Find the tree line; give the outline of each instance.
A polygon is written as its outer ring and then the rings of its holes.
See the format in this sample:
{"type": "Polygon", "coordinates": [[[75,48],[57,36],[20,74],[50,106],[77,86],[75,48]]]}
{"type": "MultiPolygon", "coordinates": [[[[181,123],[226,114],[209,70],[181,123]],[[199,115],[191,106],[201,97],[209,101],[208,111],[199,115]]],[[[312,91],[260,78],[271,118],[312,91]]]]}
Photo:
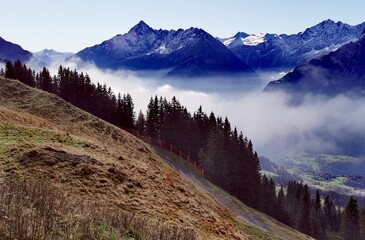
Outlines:
{"type": "Polygon", "coordinates": [[[119,93],[116,97],[111,88],[104,84],[103,85],[98,82],[97,84],[92,83],[89,74],[79,73],[75,70],[70,70],[69,68],[59,67],[57,75],[51,76],[49,70],[45,68],[37,74],[19,61],[13,62],[7,61],[5,65],[4,77],[12,79],[17,79],[31,87],[35,87],[48,92],[53,93],[76,106],[92,114],[117,126],[122,127],[133,128],[135,120],[134,105],[131,95],[127,93],[122,95],[119,93]]]}
{"type": "Polygon", "coordinates": [[[332,202],[329,196],[321,199],[319,192],[312,196],[307,185],[292,181],[288,183],[286,192],[282,186],[278,191],[274,180],[260,173],[260,161],[251,141],[235,128],[232,128],[228,118],[217,116],[212,112],[207,115],[200,106],[192,115],[174,96],[170,102],[164,98],[156,96],[151,98],[148,105],[146,115],[141,110],[136,118],[134,110],[134,104],[130,94],[114,94],[111,88],[100,83],[94,84],[88,75],[60,66],[57,75],[51,76],[49,70],[45,68],[37,74],[19,61],[15,62],[6,62],[5,70],[0,73],[8,78],[17,79],[26,84],[55,94],[67,101],[84,110],[119,127],[136,129],[143,134],[168,142],[181,149],[204,168],[206,178],[240,200],[247,205],[259,210],[304,233],[319,239],[330,239],[334,237],[342,239],[365,239],[365,210],[359,211],[356,199],[351,198],[343,211],[332,202]]]}
{"type": "Polygon", "coordinates": [[[252,142],[243,136],[242,132],[238,133],[236,127],[232,130],[228,118],[216,117],[212,111],[209,116],[200,107],[192,116],[187,110],[174,96],[171,101],[156,96],[148,103],[146,117],[141,111],[136,119],[134,111],[134,104],[130,94],[120,94],[116,97],[111,88],[104,85],[92,83],[88,75],[60,66],[58,70],[58,74],[52,77],[48,69],[44,68],[37,74],[19,61],[14,62],[7,62],[5,68],[5,77],[19,80],[26,84],[55,94],[78,107],[117,126],[124,128],[135,128],[143,134],[168,142],[185,152],[200,165],[204,167],[207,178],[214,183],[238,198],[248,205],[257,208],[261,199],[260,195],[261,181],[259,161],[257,154],[254,150],[252,142]]]}
{"type": "Polygon", "coordinates": [[[161,97],[156,96],[151,98],[147,108],[147,113],[145,117],[142,112],[139,113],[136,124],[137,130],[147,135],[170,143],[186,153],[200,165],[204,168],[206,178],[250,206],[255,207],[259,207],[260,195],[261,181],[259,159],[251,141],[244,137],[242,132],[238,133],[236,128],[232,129],[228,118],[216,117],[214,113],[206,114],[200,106],[192,115],[184,108],[174,96],[170,102],[161,97]]]}
{"type": "Polygon", "coordinates": [[[280,210],[278,211],[285,214],[280,216],[279,215],[279,220],[300,231],[317,239],[335,239],[356,240],[365,239],[365,207],[360,212],[357,201],[354,197],[351,196],[346,206],[343,210],[334,204],[329,195],[324,198],[321,198],[319,189],[313,194],[311,194],[308,186],[291,180],[288,184],[285,195],[282,187],[280,190],[277,199],[280,210]]]}

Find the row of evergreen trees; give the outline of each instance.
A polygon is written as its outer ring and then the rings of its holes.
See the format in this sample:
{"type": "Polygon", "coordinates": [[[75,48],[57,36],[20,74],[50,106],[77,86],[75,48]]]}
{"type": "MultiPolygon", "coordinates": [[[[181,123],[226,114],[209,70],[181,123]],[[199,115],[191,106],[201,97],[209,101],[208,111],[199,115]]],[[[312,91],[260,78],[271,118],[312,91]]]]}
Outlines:
{"type": "Polygon", "coordinates": [[[88,75],[60,66],[58,74],[52,77],[46,68],[37,74],[17,60],[15,63],[7,62],[2,74],[8,78],[17,79],[28,85],[56,94],[76,106],[120,127],[127,128],[135,128],[144,134],[170,143],[181,149],[205,169],[206,177],[211,181],[247,204],[268,214],[288,225],[318,239],[331,239],[335,237],[342,239],[365,239],[365,209],[360,213],[355,199],[351,198],[346,208],[342,211],[334,205],[329,196],[321,200],[318,190],[315,196],[310,195],[308,186],[294,181],[289,182],[285,194],[283,186],[277,194],[275,182],[265,176],[260,176],[260,166],[257,154],[254,150],[252,142],[238,132],[236,128],[232,129],[228,118],[216,117],[212,111],[209,116],[200,108],[192,115],[179,102],[174,96],[170,102],[156,96],[149,101],[146,116],[141,111],[136,120],[132,97],[128,94],[115,96],[110,87],[98,83],[94,85],[88,75]]]}
{"type": "Polygon", "coordinates": [[[129,93],[122,96],[120,93],[116,97],[111,88],[99,83],[96,84],[92,83],[88,74],[79,73],[75,70],[71,70],[68,68],[59,67],[58,74],[52,77],[48,69],[44,68],[41,72],[36,73],[19,61],[13,63],[9,61],[5,64],[4,77],[12,79],[17,79],[26,84],[57,95],[76,106],[102,119],[121,127],[133,128],[135,120],[134,105],[132,98],[129,93]]]}
{"type": "Polygon", "coordinates": [[[67,68],[59,67],[58,74],[52,77],[46,67],[38,74],[17,61],[14,63],[6,62],[5,77],[19,80],[30,86],[39,88],[57,95],[76,106],[120,127],[129,128],[136,128],[143,133],[150,136],[170,143],[181,149],[197,162],[204,167],[207,178],[247,204],[254,207],[260,207],[260,189],[264,187],[261,183],[259,160],[251,141],[244,137],[242,133],[238,134],[236,127],[232,130],[228,118],[215,117],[213,111],[208,117],[201,107],[192,115],[179,102],[175,97],[169,102],[165,99],[156,97],[151,99],[148,105],[146,118],[141,111],[135,122],[134,105],[130,94],[115,96],[110,87],[99,84],[93,84],[89,76],[67,68]]]}
{"type": "Polygon", "coordinates": [[[259,160],[256,152],[254,151],[252,142],[243,136],[242,131],[240,134],[235,127],[232,131],[228,118],[223,119],[212,112],[208,115],[204,112],[201,107],[192,115],[179,102],[174,96],[170,102],[165,99],[154,96],[148,104],[146,117],[140,111],[136,124],[136,128],[141,132],[152,137],[168,142],[185,152],[200,165],[204,168],[207,178],[218,186],[227,191],[249,205],[255,207],[259,207],[261,182],[259,160]]]}
{"type": "Polygon", "coordinates": [[[365,239],[365,208],[360,212],[355,198],[351,197],[343,211],[338,207],[335,206],[328,195],[324,199],[322,199],[318,190],[314,195],[310,194],[308,186],[292,181],[288,183],[286,197],[284,194],[283,188],[280,189],[277,199],[279,208],[279,212],[283,212],[285,215],[279,216],[279,220],[300,231],[317,239],[337,239],[356,240],[365,239]]]}

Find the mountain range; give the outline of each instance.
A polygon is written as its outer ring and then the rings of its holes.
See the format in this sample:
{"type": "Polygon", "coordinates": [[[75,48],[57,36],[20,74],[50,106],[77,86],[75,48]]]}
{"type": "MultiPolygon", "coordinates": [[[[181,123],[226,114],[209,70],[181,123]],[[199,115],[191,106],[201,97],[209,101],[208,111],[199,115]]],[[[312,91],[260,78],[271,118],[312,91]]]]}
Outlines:
{"type": "Polygon", "coordinates": [[[228,75],[244,73],[254,73],[251,69],[216,39],[202,29],[196,28],[173,30],[169,31],[165,30],[155,30],[148,26],[145,22],[141,21],[127,33],[123,35],[118,35],[100,44],[84,49],[75,55],[85,61],[92,61],[99,67],[103,68],[118,69],[126,69],[138,71],[143,70],[168,70],[167,76],[191,77],[206,76],[228,75]]]}
{"type": "Polygon", "coordinates": [[[296,34],[286,35],[288,34],[249,34],[242,32],[238,32],[235,36],[228,38],[218,39],[223,43],[245,63],[254,69],[278,69],[287,70],[308,62],[313,59],[323,56],[349,42],[358,40],[362,32],[365,28],[365,23],[353,26],[340,22],[335,22],[331,20],[327,20],[296,34]]]}
{"type": "Polygon", "coordinates": [[[339,94],[356,95],[365,95],[365,34],[363,34],[359,40],[355,42],[352,42],[341,47],[337,50],[326,55],[320,58],[311,60],[310,62],[297,67],[291,72],[279,80],[271,82],[267,85],[264,91],[272,91],[283,90],[287,92],[298,94],[310,93],[315,94],[321,94],[329,96],[334,96],[339,94]]]}
{"type": "MultiPolygon", "coordinates": [[[[239,31],[234,37],[222,39],[215,38],[203,30],[198,28],[171,30],[153,29],[144,22],[140,22],[123,35],[119,34],[112,38],[94,46],[86,48],[75,54],[69,53],[59,53],[53,50],[45,50],[33,54],[17,45],[0,38],[0,59],[14,60],[18,59],[36,68],[50,65],[54,63],[61,63],[66,59],[77,57],[84,61],[95,63],[98,67],[116,70],[121,69],[136,71],[159,71],[168,77],[190,77],[229,76],[247,74],[253,74],[255,70],[283,69],[287,70],[309,62],[313,59],[320,58],[344,45],[357,40],[365,27],[365,23],[353,26],[340,22],[335,22],[331,20],[326,20],[297,34],[249,34],[239,31]]],[[[293,79],[293,73],[291,73],[285,79],[293,79]]],[[[350,72],[343,72],[342,78],[350,72]]],[[[320,64],[315,61],[310,64],[320,64]]],[[[271,89],[273,84],[266,88],[271,89]]],[[[340,90],[330,90],[335,92],[340,90]]]]}

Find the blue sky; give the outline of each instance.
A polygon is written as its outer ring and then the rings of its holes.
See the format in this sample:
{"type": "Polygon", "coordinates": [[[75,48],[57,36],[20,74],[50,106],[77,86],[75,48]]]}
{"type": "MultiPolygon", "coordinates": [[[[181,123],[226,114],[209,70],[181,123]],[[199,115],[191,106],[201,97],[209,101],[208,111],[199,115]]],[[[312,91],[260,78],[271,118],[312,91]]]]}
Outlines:
{"type": "Polygon", "coordinates": [[[304,1],[286,0],[262,0],[258,1],[236,0],[214,1],[210,0],[186,0],[182,1],[166,0],[136,0],[132,1],[114,0],[91,0],[87,1],[75,0],[56,1],[52,0],[16,0],[1,3],[2,12],[0,16],[1,29],[0,36],[9,41],[19,44],[24,48],[31,51],[39,51],[45,48],[58,50],[76,52],[86,47],[97,44],[118,34],[126,32],[142,19],[154,29],[169,29],[188,28],[192,26],[202,28],[216,37],[227,37],[232,36],[239,31],[250,33],[297,33],[326,19],[331,19],[355,25],[365,21],[365,1],[359,0],[346,1],[340,0],[308,0],[304,1]]]}

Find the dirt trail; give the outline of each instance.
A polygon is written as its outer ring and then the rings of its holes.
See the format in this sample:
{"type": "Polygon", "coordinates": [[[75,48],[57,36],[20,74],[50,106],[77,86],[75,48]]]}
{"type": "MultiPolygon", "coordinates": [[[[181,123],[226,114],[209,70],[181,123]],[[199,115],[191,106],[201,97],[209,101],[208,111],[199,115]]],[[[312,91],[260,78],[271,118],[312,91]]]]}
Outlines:
{"type": "Polygon", "coordinates": [[[291,239],[295,240],[298,239],[298,235],[302,235],[303,239],[312,239],[294,230],[290,229],[285,225],[266,215],[258,212],[249,207],[248,207],[238,200],[214,185],[207,180],[198,176],[198,174],[191,170],[191,168],[182,160],[177,160],[176,157],[165,151],[154,147],[158,155],[163,159],[171,166],[177,170],[184,176],[193,183],[214,197],[217,201],[228,209],[233,213],[240,219],[246,222],[256,228],[259,228],[266,231],[274,233],[281,238],[290,240],[291,239]]]}

